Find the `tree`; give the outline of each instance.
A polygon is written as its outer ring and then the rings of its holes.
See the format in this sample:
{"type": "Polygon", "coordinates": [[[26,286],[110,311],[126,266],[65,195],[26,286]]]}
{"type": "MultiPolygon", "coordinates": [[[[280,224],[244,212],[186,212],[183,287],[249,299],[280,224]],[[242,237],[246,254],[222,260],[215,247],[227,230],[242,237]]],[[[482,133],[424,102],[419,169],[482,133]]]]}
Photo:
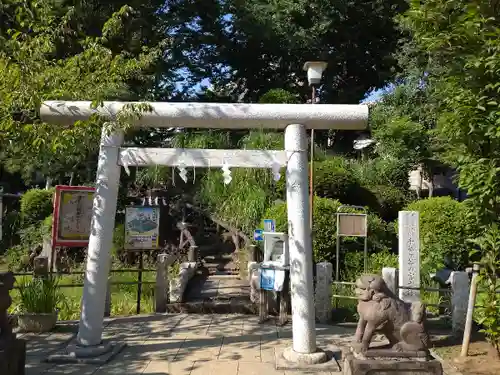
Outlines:
{"type": "Polygon", "coordinates": [[[467,191],[470,212],[483,228],[474,241],[482,263],[481,286],[486,289],[486,296],[479,310],[480,322],[488,340],[496,350],[496,355],[500,357],[500,333],[498,329],[498,319],[500,315],[498,267],[500,263],[500,232],[497,225],[500,212],[500,198],[498,194],[500,187],[500,21],[497,17],[500,12],[500,1],[488,1],[455,0],[451,1],[437,0],[415,1],[410,2],[410,8],[400,19],[400,24],[413,40],[406,45],[407,62],[410,68],[416,67],[427,72],[426,83],[430,87],[437,121],[437,134],[443,147],[442,157],[459,171],[459,186],[467,191]]]}
{"type": "Polygon", "coordinates": [[[370,88],[380,87],[393,74],[394,62],[392,55],[399,35],[392,20],[394,15],[406,9],[406,2],[402,0],[380,1],[359,0],[350,2],[319,0],[307,1],[231,0],[227,1],[209,0],[168,0],[165,7],[167,31],[174,41],[171,53],[180,68],[187,70],[187,79],[191,87],[208,78],[214,87],[230,91],[232,97],[254,102],[264,93],[274,88],[281,88],[299,95],[304,103],[309,94],[302,66],[308,60],[326,60],[330,65],[324,75],[323,103],[357,103],[370,88]]]}
{"type": "Polygon", "coordinates": [[[106,99],[124,100],[138,98],[134,88],[137,82],[141,82],[143,92],[154,86],[156,79],[154,68],[163,55],[164,41],[153,47],[144,47],[135,57],[126,51],[115,53],[105,44],[124,33],[129,23],[135,21],[131,7],[123,6],[103,25],[100,36],[80,36],[75,42],[74,35],[70,33],[71,43],[78,43],[79,52],[62,59],[56,57],[61,49],[61,44],[68,42],[65,38],[67,25],[73,21],[74,12],[72,8],[63,16],[56,15],[60,8],[54,8],[50,1],[25,2],[26,8],[33,11],[20,12],[17,20],[20,30],[10,29],[2,40],[3,48],[0,54],[0,73],[2,77],[0,88],[0,152],[2,163],[11,171],[21,171],[28,181],[35,170],[47,176],[58,178],[70,171],[92,169],[96,159],[102,121],[95,119],[62,128],[42,123],[37,115],[41,102],[46,99],[79,100],[92,100],[96,102],[106,99]]]}

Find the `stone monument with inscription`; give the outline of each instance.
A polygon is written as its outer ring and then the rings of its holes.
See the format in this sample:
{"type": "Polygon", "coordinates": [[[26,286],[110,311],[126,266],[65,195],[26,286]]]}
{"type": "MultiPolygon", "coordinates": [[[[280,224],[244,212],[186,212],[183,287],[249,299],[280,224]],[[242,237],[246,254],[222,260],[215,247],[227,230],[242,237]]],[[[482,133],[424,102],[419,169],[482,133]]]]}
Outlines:
{"type": "Polygon", "coordinates": [[[378,375],[387,374],[410,375],[421,375],[428,374],[443,375],[442,364],[431,356],[428,349],[430,341],[425,324],[426,313],[424,305],[418,301],[410,303],[405,302],[399,298],[389,289],[381,276],[368,274],[357,278],[355,292],[359,302],[357,307],[359,318],[355,336],[355,341],[352,345],[350,353],[346,355],[344,363],[344,375],[378,375]],[[382,333],[388,341],[388,345],[371,345],[375,333],[382,333]]]}
{"type": "Polygon", "coordinates": [[[419,213],[416,211],[400,211],[398,219],[399,255],[399,298],[406,302],[415,302],[420,300],[420,249],[419,226],[419,213]]]}
{"type": "Polygon", "coordinates": [[[15,280],[13,273],[9,272],[5,273],[0,273],[0,374],[17,375],[24,375],[26,349],[25,340],[17,339],[15,333],[13,333],[7,310],[12,302],[9,292],[13,289],[15,280]]]}

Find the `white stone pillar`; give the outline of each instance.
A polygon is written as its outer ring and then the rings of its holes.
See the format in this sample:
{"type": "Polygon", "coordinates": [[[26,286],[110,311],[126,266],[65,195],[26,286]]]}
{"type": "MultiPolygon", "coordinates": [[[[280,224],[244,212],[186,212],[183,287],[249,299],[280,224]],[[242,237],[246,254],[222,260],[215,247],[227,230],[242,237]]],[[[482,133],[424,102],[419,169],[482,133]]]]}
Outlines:
{"type": "Polygon", "coordinates": [[[322,262],[317,264],[316,265],[316,280],[315,301],[316,317],[320,323],[326,323],[330,321],[332,309],[332,293],[333,271],[332,263],[328,262],[322,262]]]}
{"type": "Polygon", "coordinates": [[[389,290],[395,295],[397,294],[398,286],[398,271],[396,268],[390,267],[384,267],[382,270],[382,277],[386,284],[389,290]]]}
{"type": "Polygon", "coordinates": [[[290,124],[285,130],[285,150],[288,156],[288,161],[286,171],[286,188],[289,242],[292,319],[293,343],[293,351],[302,354],[316,353],[315,313],[313,297],[313,263],[311,230],[309,224],[309,192],[308,169],[307,142],[306,130],[304,126],[299,124],[290,124]]]}
{"type": "Polygon", "coordinates": [[[451,298],[452,318],[452,331],[454,336],[458,337],[462,335],[464,331],[467,313],[469,298],[469,277],[467,272],[463,271],[452,272],[450,277],[452,294],[451,298]]]}
{"type": "MultiPolygon", "coordinates": [[[[403,287],[420,288],[420,251],[419,228],[419,213],[415,211],[400,211],[398,219],[399,245],[399,286],[403,287]]],[[[399,288],[399,297],[406,302],[420,301],[420,290],[399,288]]]]}
{"type": "Polygon", "coordinates": [[[96,179],[96,190],[93,203],[92,219],[89,240],[87,261],[82,301],[81,314],[77,341],[79,346],[98,346],[101,342],[108,276],[110,267],[110,252],[112,244],[121,167],[117,164],[118,160],[119,148],[123,141],[123,132],[117,132],[109,134],[103,129],[101,140],[96,179]]]}

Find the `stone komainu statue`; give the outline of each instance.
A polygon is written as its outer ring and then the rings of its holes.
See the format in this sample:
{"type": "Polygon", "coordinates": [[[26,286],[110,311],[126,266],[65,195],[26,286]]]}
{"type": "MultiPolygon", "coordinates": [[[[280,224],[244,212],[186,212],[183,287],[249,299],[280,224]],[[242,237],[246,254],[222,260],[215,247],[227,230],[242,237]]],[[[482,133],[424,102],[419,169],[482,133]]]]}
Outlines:
{"type": "Polygon", "coordinates": [[[401,300],[390,291],[382,277],[378,275],[362,275],[356,282],[356,295],[358,299],[357,311],[360,314],[355,336],[357,343],[361,345],[361,352],[368,349],[374,333],[379,332],[386,336],[395,351],[416,351],[427,350],[430,343],[429,336],[425,327],[425,306],[420,302],[409,304],[401,300]]]}

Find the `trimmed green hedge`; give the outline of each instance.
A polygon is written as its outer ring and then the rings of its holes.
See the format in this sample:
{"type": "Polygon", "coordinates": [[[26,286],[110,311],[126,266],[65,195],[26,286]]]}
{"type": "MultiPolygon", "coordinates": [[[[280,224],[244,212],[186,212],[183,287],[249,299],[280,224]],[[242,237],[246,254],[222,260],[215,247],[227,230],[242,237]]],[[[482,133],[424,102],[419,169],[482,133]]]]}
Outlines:
{"type": "Polygon", "coordinates": [[[20,210],[22,225],[24,227],[35,224],[43,220],[52,214],[53,210],[53,201],[54,189],[44,190],[46,189],[31,189],[24,193],[21,199],[20,206],[20,210]]]}
{"type": "MultiPolygon", "coordinates": [[[[315,197],[314,203],[313,220],[313,253],[315,262],[326,261],[334,261],[336,249],[336,212],[341,203],[337,200],[319,197],[315,197]]],[[[369,252],[376,252],[390,249],[394,243],[395,239],[394,231],[387,230],[386,223],[374,214],[370,214],[368,218],[368,229],[369,233],[368,242],[368,248],[369,252]]],[[[273,219],[276,220],[276,231],[281,232],[288,232],[287,223],[287,207],[285,202],[279,202],[267,209],[263,218],[273,219]]],[[[352,251],[363,251],[363,238],[350,238],[342,237],[341,254],[352,251]]]]}
{"type": "Polygon", "coordinates": [[[425,273],[432,272],[443,266],[444,257],[448,255],[457,266],[463,268],[468,264],[468,255],[471,248],[467,241],[468,239],[473,237],[478,231],[475,221],[467,216],[467,208],[465,204],[457,201],[449,197],[434,197],[413,202],[406,207],[405,210],[412,211],[418,211],[420,218],[420,225],[421,257],[422,263],[421,267],[425,273]]]}

